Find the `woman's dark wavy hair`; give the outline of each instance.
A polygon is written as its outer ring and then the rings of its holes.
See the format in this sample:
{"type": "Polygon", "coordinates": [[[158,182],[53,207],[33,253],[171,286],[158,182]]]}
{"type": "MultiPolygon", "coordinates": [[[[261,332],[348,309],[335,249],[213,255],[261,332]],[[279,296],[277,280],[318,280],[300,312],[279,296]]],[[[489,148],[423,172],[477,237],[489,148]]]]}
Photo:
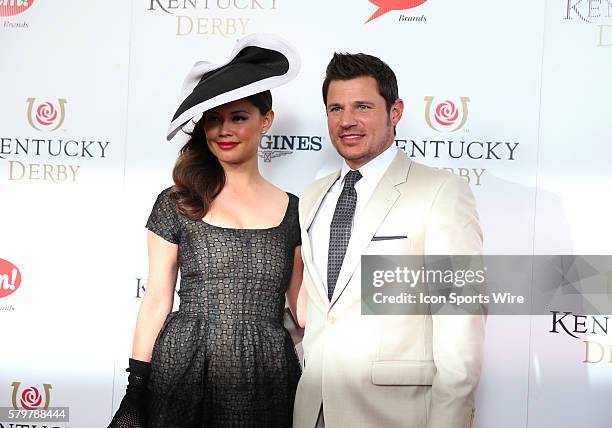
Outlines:
{"type": "MultiPolygon", "coordinates": [[[[181,149],[173,170],[173,177],[174,185],[169,195],[174,202],[179,213],[192,220],[200,220],[206,215],[214,199],[224,187],[226,178],[225,173],[218,159],[210,150],[207,144],[203,122],[205,115],[198,121],[190,135],[190,139],[181,149]]],[[[272,109],[272,97],[270,91],[266,91],[244,98],[258,109],[263,116],[272,109]]]]}

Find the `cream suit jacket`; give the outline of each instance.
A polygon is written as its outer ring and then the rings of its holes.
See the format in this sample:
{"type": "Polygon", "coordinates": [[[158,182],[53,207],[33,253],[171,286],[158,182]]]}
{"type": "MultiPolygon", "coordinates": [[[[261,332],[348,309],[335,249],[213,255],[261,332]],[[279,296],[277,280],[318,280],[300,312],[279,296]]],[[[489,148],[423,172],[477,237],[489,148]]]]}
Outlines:
{"type": "Polygon", "coordinates": [[[318,249],[311,247],[308,231],[324,196],[339,176],[337,172],[314,182],[304,191],[299,208],[303,258],[305,267],[303,284],[308,293],[306,329],[303,341],[304,355],[304,369],[297,390],[294,411],[294,428],[314,428],[322,402],[325,424],[329,428],[389,427],[465,428],[471,426],[474,413],[474,393],[480,376],[482,347],[484,338],[484,317],[451,315],[361,316],[360,258],[362,254],[482,254],[482,236],[473,195],[465,179],[411,161],[399,150],[361,214],[359,224],[355,224],[331,302],[315,273],[312,254],[318,249]],[[375,236],[406,236],[406,239],[371,240],[375,236]]]}

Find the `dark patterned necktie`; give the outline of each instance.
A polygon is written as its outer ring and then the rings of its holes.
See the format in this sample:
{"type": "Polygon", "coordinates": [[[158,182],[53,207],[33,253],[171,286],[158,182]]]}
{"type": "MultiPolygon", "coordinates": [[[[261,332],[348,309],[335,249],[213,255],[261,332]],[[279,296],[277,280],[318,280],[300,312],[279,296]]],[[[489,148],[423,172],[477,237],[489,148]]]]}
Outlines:
{"type": "Polygon", "coordinates": [[[357,194],[354,186],[362,177],[361,173],[357,170],[351,170],[345,176],[343,189],[339,197],[330,226],[330,234],[328,254],[327,276],[328,292],[329,301],[331,301],[338,277],[350,238],[352,225],[357,199],[357,194]]]}

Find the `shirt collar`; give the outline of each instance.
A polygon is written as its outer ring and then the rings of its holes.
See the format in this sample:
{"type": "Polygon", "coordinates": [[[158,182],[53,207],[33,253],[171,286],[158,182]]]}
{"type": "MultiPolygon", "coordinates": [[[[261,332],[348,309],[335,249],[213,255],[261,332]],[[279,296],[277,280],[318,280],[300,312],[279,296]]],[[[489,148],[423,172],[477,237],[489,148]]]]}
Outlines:
{"type": "MultiPolygon", "coordinates": [[[[398,148],[393,144],[383,152],[359,168],[359,171],[363,178],[368,184],[372,188],[376,186],[388,168],[397,153],[398,148]]],[[[339,179],[342,182],[347,173],[351,170],[346,161],[342,163],[341,173],[339,179]]]]}

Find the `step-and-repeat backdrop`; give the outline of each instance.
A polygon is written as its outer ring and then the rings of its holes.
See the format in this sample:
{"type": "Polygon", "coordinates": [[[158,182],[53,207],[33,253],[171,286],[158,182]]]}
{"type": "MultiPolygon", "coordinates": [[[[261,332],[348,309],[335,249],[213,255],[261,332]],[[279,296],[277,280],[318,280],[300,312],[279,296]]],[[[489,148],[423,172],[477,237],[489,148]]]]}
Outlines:
{"type": "MultiPolygon", "coordinates": [[[[612,254],[611,200],[612,168],[612,0],[419,0],[309,0],[116,0],[98,1],[0,0],[0,408],[69,407],[71,421],[49,424],[58,427],[105,427],[123,395],[137,309],[146,288],[147,267],[144,224],[157,194],[172,183],[171,172],[181,141],[165,142],[165,132],[178,102],[183,77],[196,60],[223,62],[239,37],[255,32],[273,32],[291,41],[301,53],[303,68],[297,80],[273,92],[276,122],[260,144],[260,169],[274,184],[299,195],[310,181],[339,167],[340,160],[329,141],[320,90],[325,67],[334,51],[373,53],[395,69],[406,110],[398,128],[396,144],[414,160],[455,173],[469,182],[476,196],[485,236],[485,251],[491,254],[612,254]]],[[[572,313],[560,322],[552,314],[535,316],[494,316],[488,320],[484,372],[478,392],[477,428],[608,427],[612,416],[612,340],[606,332],[607,317],[572,313]]],[[[5,415],[0,426],[13,427],[5,415]]]]}

